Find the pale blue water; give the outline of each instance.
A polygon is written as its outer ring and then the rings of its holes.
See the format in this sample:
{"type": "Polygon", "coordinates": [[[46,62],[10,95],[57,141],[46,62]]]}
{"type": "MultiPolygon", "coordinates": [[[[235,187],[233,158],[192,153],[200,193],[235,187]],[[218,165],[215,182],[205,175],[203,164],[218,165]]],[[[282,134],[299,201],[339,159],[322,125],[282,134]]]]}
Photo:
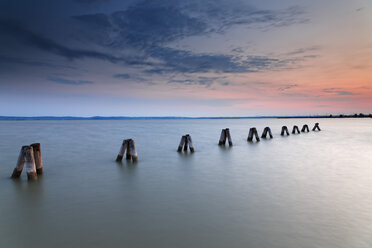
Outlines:
{"type": "Polygon", "coordinates": [[[0,121],[0,247],[188,247],[319,248],[372,248],[372,119],[249,119],[245,120],[145,120],[91,121],[0,121]],[[20,147],[35,142],[41,142],[45,174],[37,182],[28,183],[24,171],[21,180],[9,179],[16,162],[20,147]],[[136,142],[139,161],[136,165],[125,161],[120,165],[114,161],[123,138],[133,138],[136,142]],[[309,124],[310,128],[318,121],[323,131],[283,137],[279,136],[281,125],[289,126],[309,124]],[[246,141],[248,131],[253,125],[261,132],[266,125],[272,128],[274,139],[251,144],[246,141]],[[194,154],[180,154],[176,152],[180,137],[187,133],[191,134],[196,150],[194,154]],[[221,129],[230,127],[234,144],[233,148],[222,148],[217,145],[221,129]]]}

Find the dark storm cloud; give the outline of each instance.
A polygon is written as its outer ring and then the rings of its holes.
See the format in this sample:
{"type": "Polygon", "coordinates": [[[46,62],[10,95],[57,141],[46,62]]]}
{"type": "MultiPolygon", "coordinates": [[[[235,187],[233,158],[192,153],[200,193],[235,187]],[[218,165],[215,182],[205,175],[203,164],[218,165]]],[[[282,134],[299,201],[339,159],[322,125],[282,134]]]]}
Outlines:
{"type": "Polygon", "coordinates": [[[222,32],[234,25],[245,25],[262,24],[271,26],[290,25],[301,20],[302,11],[296,7],[281,11],[259,10],[250,6],[233,6],[229,4],[221,6],[213,2],[184,4],[174,3],[166,3],[158,1],[145,1],[131,6],[123,11],[117,11],[110,14],[99,14],[76,16],[72,17],[77,21],[88,26],[97,31],[95,40],[98,44],[113,48],[131,47],[139,50],[149,57],[161,60],[158,65],[146,70],[146,72],[160,74],[176,72],[188,73],[207,72],[213,71],[227,73],[256,72],[281,67],[286,61],[268,57],[250,56],[240,61],[229,54],[203,54],[169,48],[167,43],[192,36],[199,36],[217,32],[222,32]],[[107,33],[111,34],[112,40],[107,39],[107,33]]]}
{"type": "Polygon", "coordinates": [[[196,18],[190,16],[184,13],[176,6],[168,5],[155,1],[147,1],[130,7],[125,11],[119,11],[111,14],[111,18],[114,25],[120,29],[120,36],[123,37],[123,41],[132,45],[146,48],[154,44],[161,44],[191,36],[202,34],[207,28],[207,24],[196,18]]]}
{"type": "MultiPolygon", "coordinates": [[[[250,27],[267,28],[290,25],[303,22],[303,10],[297,7],[293,7],[282,10],[262,10],[240,2],[220,1],[174,1],[170,2],[153,0],[137,2],[121,10],[114,8],[115,10],[103,12],[98,11],[94,14],[70,15],[71,26],[61,28],[62,38],[50,32],[36,31],[39,27],[31,22],[26,25],[20,16],[18,21],[6,19],[0,19],[0,36],[8,36],[30,48],[35,48],[70,60],[87,59],[95,59],[128,65],[134,65],[149,74],[198,73],[208,72],[227,73],[258,72],[283,68],[296,61],[264,56],[252,56],[238,57],[228,53],[199,53],[169,47],[170,42],[179,41],[187,37],[204,36],[210,34],[226,32],[230,27],[238,25],[250,27]]],[[[89,4],[108,2],[104,0],[75,0],[74,2],[89,4]]],[[[53,15],[53,13],[47,13],[42,19],[53,15]]],[[[66,7],[70,3],[66,2],[66,7]]]]}
{"type": "Polygon", "coordinates": [[[43,37],[43,36],[35,33],[22,26],[19,22],[8,20],[0,20],[0,30],[3,35],[7,35],[11,36],[17,40],[25,45],[38,48],[45,51],[70,59],[79,59],[88,57],[106,60],[113,62],[117,62],[119,59],[115,57],[94,51],[85,50],[77,49],[72,49],[62,45],[58,43],[51,39],[43,37]]]}
{"type": "Polygon", "coordinates": [[[231,2],[211,2],[207,1],[194,3],[185,3],[157,1],[152,0],[138,3],[131,6],[127,9],[122,11],[117,11],[110,14],[94,14],[75,16],[73,18],[81,22],[97,28],[108,27],[110,22],[112,30],[116,35],[111,44],[113,46],[128,45],[132,45],[136,47],[148,48],[150,46],[162,44],[192,36],[203,35],[211,33],[226,31],[230,27],[234,25],[245,25],[264,24],[264,26],[279,26],[288,25],[305,21],[302,17],[303,11],[298,7],[293,7],[282,11],[262,10],[257,9],[251,6],[244,5],[235,5],[231,2]]]}
{"type": "Polygon", "coordinates": [[[104,60],[114,63],[124,63],[130,65],[151,65],[151,63],[146,62],[143,58],[127,57],[119,57],[106,53],[98,52],[93,50],[83,49],[78,49],[70,48],[59,43],[51,39],[47,38],[42,35],[36,33],[26,28],[18,22],[10,20],[0,20],[0,32],[4,35],[8,35],[27,46],[34,47],[47,52],[57,55],[61,56],[70,60],[90,58],[104,60]]]}
{"type": "Polygon", "coordinates": [[[93,84],[94,84],[94,82],[85,80],[72,80],[61,78],[48,78],[48,80],[59,84],[76,85],[93,84]]]}

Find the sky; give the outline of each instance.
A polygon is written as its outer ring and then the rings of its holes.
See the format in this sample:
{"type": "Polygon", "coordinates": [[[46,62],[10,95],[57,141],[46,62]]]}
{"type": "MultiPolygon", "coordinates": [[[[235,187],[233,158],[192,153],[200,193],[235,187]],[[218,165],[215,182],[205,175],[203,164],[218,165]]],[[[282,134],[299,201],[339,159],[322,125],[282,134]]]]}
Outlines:
{"type": "Polygon", "coordinates": [[[0,0],[0,115],[17,116],[258,116],[370,113],[372,109],[372,1],[366,0],[185,0],[180,1],[150,0],[67,0],[61,1],[39,0],[0,0]]]}

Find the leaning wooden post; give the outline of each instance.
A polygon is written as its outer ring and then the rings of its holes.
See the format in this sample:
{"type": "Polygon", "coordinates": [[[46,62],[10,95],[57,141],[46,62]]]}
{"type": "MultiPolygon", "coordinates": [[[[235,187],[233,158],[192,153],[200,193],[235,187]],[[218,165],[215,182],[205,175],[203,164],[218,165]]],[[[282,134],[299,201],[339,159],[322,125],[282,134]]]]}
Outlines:
{"type": "Polygon", "coordinates": [[[252,127],[249,131],[249,132],[248,136],[247,141],[252,141],[253,139],[253,131],[252,127]]]}
{"type": "Polygon", "coordinates": [[[297,132],[299,134],[300,134],[300,130],[299,130],[298,126],[294,125],[292,130],[292,134],[295,134],[297,132]]]}
{"type": "Polygon", "coordinates": [[[219,141],[219,145],[225,145],[226,139],[226,130],[224,129],[222,129],[219,141]]]}
{"type": "Polygon", "coordinates": [[[129,143],[128,145],[131,157],[132,157],[132,161],[135,162],[139,161],[138,160],[138,156],[136,150],[135,143],[133,139],[130,139],[128,143],[129,143]]]}
{"type": "Polygon", "coordinates": [[[258,135],[257,129],[254,127],[252,128],[250,128],[249,134],[247,140],[247,141],[252,142],[255,135],[257,143],[259,140],[260,142],[260,139],[258,135]]]}
{"type": "Polygon", "coordinates": [[[24,167],[25,161],[25,153],[27,146],[22,146],[22,147],[19,154],[16,166],[12,173],[11,178],[19,178],[21,174],[24,167]]]}
{"type": "Polygon", "coordinates": [[[186,136],[182,136],[181,139],[180,143],[177,150],[179,152],[183,151],[182,150],[182,148],[184,144],[186,141],[186,136]]]}
{"type": "Polygon", "coordinates": [[[231,146],[233,145],[232,140],[230,133],[230,132],[229,128],[226,128],[225,131],[228,141],[230,147],[231,146]]]}
{"type": "Polygon", "coordinates": [[[36,171],[38,175],[39,175],[43,174],[42,161],[41,151],[41,147],[40,143],[34,143],[30,145],[33,149],[33,153],[35,161],[36,167],[36,171]]]}
{"type": "Polygon", "coordinates": [[[191,136],[188,134],[186,135],[187,141],[188,145],[189,143],[190,151],[193,152],[194,152],[194,146],[193,145],[191,136]]]}
{"type": "Polygon", "coordinates": [[[122,144],[119,151],[118,155],[116,159],[117,162],[121,162],[124,156],[124,154],[127,149],[128,144],[128,140],[123,140],[122,144]]]}
{"type": "Polygon", "coordinates": [[[35,162],[34,155],[33,147],[31,146],[27,146],[25,149],[25,157],[26,171],[28,179],[29,180],[35,180],[37,179],[37,175],[35,162]]]}
{"type": "Polygon", "coordinates": [[[185,141],[183,150],[186,152],[188,148],[188,142],[189,144],[187,136],[189,135],[186,135],[185,137],[185,141]]]}
{"type": "Polygon", "coordinates": [[[126,152],[126,160],[131,160],[132,158],[130,150],[129,145],[132,139],[128,139],[127,141],[126,152]]]}
{"type": "Polygon", "coordinates": [[[289,136],[290,134],[289,135],[289,131],[287,127],[288,126],[283,126],[281,131],[281,135],[284,136],[285,134],[289,136]]]}
{"type": "Polygon", "coordinates": [[[309,132],[309,128],[307,124],[303,125],[303,126],[301,130],[301,132],[309,132]]]}
{"type": "Polygon", "coordinates": [[[315,123],[314,127],[313,127],[312,131],[317,131],[315,130],[321,131],[320,126],[319,128],[319,123],[315,123]]]}
{"type": "Polygon", "coordinates": [[[261,138],[266,138],[267,136],[268,133],[269,135],[270,136],[268,137],[273,138],[271,130],[269,127],[265,127],[263,132],[261,138]]]}

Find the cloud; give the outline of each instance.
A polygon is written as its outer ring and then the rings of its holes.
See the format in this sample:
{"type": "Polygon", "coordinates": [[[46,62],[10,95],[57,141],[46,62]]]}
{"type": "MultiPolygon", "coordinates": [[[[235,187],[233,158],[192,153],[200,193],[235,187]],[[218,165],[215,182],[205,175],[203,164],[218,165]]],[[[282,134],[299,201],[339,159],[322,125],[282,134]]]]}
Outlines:
{"type": "Polygon", "coordinates": [[[323,92],[337,95],[344,96],[357,95],[354,93],[349,91],[345,91],[340,88],[325,88],[327,89],[323,89],[323,92]]]}
{"type": "Polygon", "coordinates": [[[107,28],[111,27],[111,24],[107,15],[103,14],[89,14],[91,15],[87,15],[73,16],[71,17],[86,24],[88,24],[94,26],[94,28],[107,28]]]}
{"type": "Polygon", "coordinates": [[[94,84],[94,82],[85,80],[71,80],[62,78],[58,78],[50,77],[52,78],[48,78],[48,80],[59,84],[76,85],[77,85],[94,84]]]}
{"type": "MultiPolygon", "coordinates": [[[[26,27],[23,23],[10,20],[0,20],[0,34],[10,36],[15,40],[31,48],[36,48],[54,55],[60,56],[69,60],[94,59],[106,61],[111,63],[135,66],[148,74],[201,73],[213,72],[218,73],[231,73],[258,72],[270,70],[278,70],[291,67],[298,60],[254,55],[236,57],[233,53],[207,53],[171,48],[169,44],[189,37],[223,33],[233,26],[237,25],[251,27],[275,27],[303,22],[303,10],[298,7],[293,7],[282,10],[263,10],[237,1],[235,2],[220,1],[216,3],[212,1],[173,1],[147,0],[134,3],[125,9],[119,11],[71,16],[72,25],[70,29],[66,29],[63,38],[51,35],[47,36],[45,32],[36,32],[31,28],[26,27]],[[78,48],[79,43],[82,48],[78,48]]],[[[104,0],[76,0],[76,2],[87,4],[105,2],[104,0]]],[[[239,49],[233,50],[236,53],[239,49]]]]}
{"type": "Polygon", "coordinates": [[[111,0],[72,0],[75,2],[83,4],[94,4],[108,2],[111,0]]]}
{"type": "Polygon", "coordinates": [[[18,22],[10,20],[0,20],[0,31],[4,34],[8,35],[28,46],[35,47],[41,50],[57,55],[64,57],[71,60],[78,59],[90,58],[104,60],[109,61],[113,63],[117,63],[122,62],[122,63],[134,65],[139,64],[147,65],[148,63],[142,59],[136,58],[131,58],[117,57],[112,55],[91,50],[69,48],[41,35],[35,33],[28,29],[24,27],[18,22]]]}
{"type": "Polygon", "coordinates": [[[204,86],[207,88],[208,88],[214,83],[214,79],[205,77],[200,77],[196,79],[171,79],[167,82],[170,83],[175,83],[185,85],[197,85],[204,86]]]}
{"type": "Polygon", "coordinates": [[[227,73],[231,73],[258,72],[270,70],[277,70],[283,68],[287,68],[295,61],[284,59],[274,58],[266,56],[248,56],[238,59],[232,55],[226,54],[212,54],[194,53],[190,51],[157,47],[150,50],[151,56],[163,62],[155,66],[151,69],[146,71],[147,73],[154,74],[161,74],[177,72],[186,73],[204,73],[208,72],[227,73]]]}
{"type": "Polygon", "coordinates": [[[137,47],[147,48],[149,46],[162,44],[187,37],[202,34],[207,28],[207,24],[196,18],[183,13],[180,8],[171,4],[164,4],[163,2],[155,1],[146,1],[130,7],[124,11],[118,11],[111,14],[110,17],[114,26],[118,28],[118,31],[123,40],[118,40],[118,42],[124,42],[137,47]]]}
{"type": "Polygon", "coordinates": [[[41,61],[34,60],[32,59],[20,58],[5,56],[0,56],[0,63],[7,64],[17,64],[30,66],[43,67],[58,67],[72,69],[76,69],[75,67],[57,64],[50,63],[41,61]]]}
{"type": "Polygon", "coordinates": [[[112,76],[115,78],[120,79],[128,79],[132,77],[128,74],[116,74],[112,76]]]}
{"type": "Polygon", "coordinates": [[[71,60],[89,58],[104,60],[114,63],[122,63],[132,65],[152,66],[152,68],[147,70],[148,73],[159,73],[157,74],[179,72],[186,73],[209,72],[211,71],[225,73],[256,72],[280,67],[284,65],[287,61],[261,56],[249,56],[240,61],[236,60],[234,56],[230,55],[216,54],[196,54],[190,51],[180,50],[157,46],[150,46],[144,51],[148,54],[144,57],[135,57],[127,56],[117,57],[112,55],[91,50],[77,49],[72,49],[58,43],[51,39],[46,38],[31,31],[25,28],[17,22],[6,20],[0,20],[0,31],[13,37],[25,44],[32,47],[36,47],[40,49],[66,58],[71,60]],[[146,61],[147,56],[157,59],[158,63],[146,61]]]}
{"type": "Polygon", "coordinates": [[[285,92],[281,93],[282,96],[293,97],[310,97],[310,96],[309,94],[301,93],[290,93],[285,92]]]}
{"type": "Polygon", "coordinates": [[[278,91],[285,91],[293,88],[298,87],[298,84],[288,84],[290,85],[285,85],[278,88],[278,91]]]}
{"type": "Polygon", "coordinates": [[[304,11],[298,7],[293,7],[283,10],[261,10],[239,2],[232,2],[220,1],[216,2],[206,1],[188,1],[184,3],[179,1],[168,2],[153,0],[147,0],[132,5],[124,11],[117,11],[110,14],[91,14],[72,17],[83,23],[100,27],[105,24],[111,23],[114,34],[111,46],[129,45],[145,48],[149,46],[160,45],[192,36],[198,36],[213,33],[221,33],[227,30],[234,25],[242,25],[249,26],[262,24],[266,27],[271,26],[282,26],[291,25],[295,23],[303,22],[303,16],[304,11]]]}
{"type": "Polygon", "coordinates": [[[186,78],[182,79],[178,79],[170,78],[172,79],[168,80],[168,83],[173,83],[185,85],[194,85],[205,86],[205,88],[209,88],[214,84],[218,84],[224,86],[230,85],[230,83],[225,81],[224,81],[226,77],[208,77],[202,76],[192,77],[193,76],[186,78]]]}
{"type": "Polygon", "coordinates": [[[251,5],[238,1],[199,1],[196,3],[190,4],[184,10],[198,16],[200,19],[209,24],[209,31],[212,32],[223,33],[234,25],[243,25],[247,27],[260,28],[266,30],[275,27],[279,27],[291,25],[297,23],[303,23],[308,21],[301,16],[305,13],[300,7],[295,6],[282,10],[274,10],[258,9],[251,5]]]}
{"type": "MultiPolygon", "coordinates": [[[[300,48],[287,53],[286,55],[290,56],[295,55],[302,55],[307,53],[310,52],[318,51],[321,48],[318,46],[310,46],[312,47],[300,48]]],[[[304,55],[307,56],[317,56],[315,55],[304,55]]]]}
{"type": "Polygon", "coordinates": [[[242,65],[239,61],[235,61],[233,56],[229,55],[217,54],[198,54],[187,51],[168,48],[162,48],[158,47],[150,50],[150,55],[158,59],[163,62],[151,70],[147,72],[152,73],[156,73],[160,74],[167,73],[179,72],[184,73],[215,72],[227,72],[231,73],[236,72],[243,72],[249,70],[246,65],[242,65]]]}
{"type": "MultiPolygon", "coordinates": [[[[138,49],[146,58],[155,59],[159,63],[145,70],[149,74],[163,74],[176,72],[187,73],[212,72],[227,73],[256,72],[281,68],[293,61],[285,60],[263,56],[249,56],[239,60],[231,54],[220,54],[200,53],[172,48],[166,46],[171,42],[194,36],[201,36],[213,33],[220,33],[235,25],[245,25],[264,24],[264,26],[276,26],[289,25],[300,22],[303,12],[298,6],[279,11],[269,10],[261,10],[244,4],[221,1],[217,4],[209,1],[189,1],[185,3],[176,1],[170,2],[156,1],[139,2],[122,11],[117,11],[110,14],[91,14],[72,17],[78,22],[89,26],[92,32],[95,32],[96,37],[95,41],[100,45],[110,48],[127,48],[138,49]]],[[[239,51],[237,48],[234,52],[239,51]]]]}

